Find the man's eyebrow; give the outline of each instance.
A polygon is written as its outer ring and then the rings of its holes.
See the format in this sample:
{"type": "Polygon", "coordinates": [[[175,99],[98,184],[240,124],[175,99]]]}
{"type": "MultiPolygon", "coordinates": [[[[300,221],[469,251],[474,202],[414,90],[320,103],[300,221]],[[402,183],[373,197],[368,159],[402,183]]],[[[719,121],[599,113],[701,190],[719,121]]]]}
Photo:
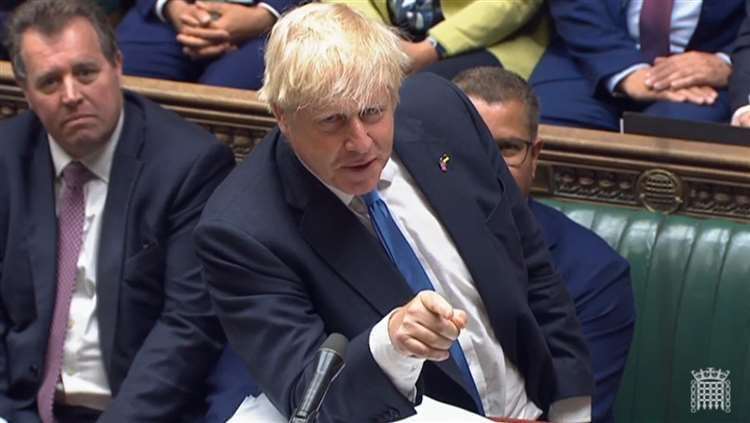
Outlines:
{"type": "Polygon", "coordinates": [[[495,141],[500,142],[517,142],[527,144],[531,141],[520,137],[500,137],[495,139],[495,141]]]}
{"type": "Polygon", "coordinates": [[[42,81],[44,81],[52,79],[60,75],[61,71],[61,70],[57,68],[53,68],[45,71],[36,76],[34,79],[35,82],[42,81]]]}

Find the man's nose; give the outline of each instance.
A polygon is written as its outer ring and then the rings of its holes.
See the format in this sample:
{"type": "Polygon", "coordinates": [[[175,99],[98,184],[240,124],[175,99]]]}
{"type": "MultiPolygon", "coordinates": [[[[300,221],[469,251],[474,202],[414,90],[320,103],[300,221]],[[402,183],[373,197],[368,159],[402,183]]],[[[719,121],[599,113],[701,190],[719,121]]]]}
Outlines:
{"type": "Polygon", "coordinates": [[[349,133],[349,138],[347,141],[346,146],[347,150],[360,153],[364,153],[370,150],[372,144],[372,140],[368,133],[367,126],[363,123],[359,117],[354,117],[351,121],[349,133]]]}
{"type": "Polygon", "coordinates": [[[63,104],[68,105],[75,105],[79,103],[82,99],[78,82],[72,77],[68,77],[63,80],[63,104]]]}

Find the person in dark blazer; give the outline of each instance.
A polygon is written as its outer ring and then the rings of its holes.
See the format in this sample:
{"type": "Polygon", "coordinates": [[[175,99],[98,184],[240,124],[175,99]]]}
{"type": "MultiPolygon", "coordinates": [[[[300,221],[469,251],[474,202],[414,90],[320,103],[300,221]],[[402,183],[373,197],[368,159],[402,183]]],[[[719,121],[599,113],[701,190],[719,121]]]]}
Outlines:
{"type": "Polygon", "coordinates": [[[733,72],[730,81],[731,109],[733,113],[732,122],[735,125],[750,127],[750,32],[750,1],[746,1],[746,5],[745,18],[740,28],[732,56],[733,68],[733,72]]]}
{"type": "Polygon", "coordinates": [[[619,130],[619,120],[623,111],[635,111],[655,116],[719,122],[727,121],[730,115],[727,88],[732,66],[728,56],[744,14],[744,0],[697,0],[693,1],[623,0],[550,0],[548,4],[557,33],[529,80],[541,100],[541,123],[611,130],[619,130]]]}
{"type": "Polygon", "coordinates": [[[261,86],[263,71],[263,49],[265,45],[266,33],[284,11],[296,4],[300,0],[266,0],[262,1],[238,0],[196,2],[185,0],[136,0],[135,5],[124,17],[117,29],[117,39],[124,56],[124,73],[129,75],[183,81],[254,90],[261,86]]]}
{"type": "Polygon", "coordinates": [[[538,136],[539,104],[528,84],[518,75],[506,70],[490,67],[483,67],[464,71],[453,80],[467,95],[488,127],[521,191],[528,200],[529,208],[540,226],[554,265],[560,273],[573,299],[587,345],[591,353],[595,384],[592,408],[593,423],[614,422],[613,408],[620,381],[624,371],[636,321],[636,312],[629,270],[629,263],[593,232],[581,226],[560,212],[533,199],[530,192],[543,142],[538,136]]]}
{"type": "Polygon", "coordinates": [[[7,60],[8,58],[7,52],[4,45],[6,34],[6,23],[8,16],[13,9],[18,5],[21,0],[8,0],[6,1],[0,2],[0,60],[7,60]]]}
{"type": "Polygon", "coordinates": [[[410,77],[398,91],[408,62],[393,31],[343,5],[313,3],[298,8],[281,18],[272,31],[267,48],[265,83],[260,96],[269,103],[280,124],[211,196],[195,232],[196,247],[215,308],[231,344],[275,407],[288,417],[298,405],[315,369],[311,362],[327,334],[338,332],[349,338],[344,368],[329,390],[319,416],[320,422],[393,421],[413,414],[423,395],[478,413],[534,419],[544,415],[553,421],[587,421],[590,417],[591,374],[588,355],[572,303],[558,274],[553,270],[542,236],[487,130],[466,97],[448,81],[429,73],[410,77]]]}
{"type": "Polygon", "coordinates": [[[0,259],[0,416],[9,422],[181,422],[202,421],[205,414],[205,379],[222,350],[224,338],[210,305],[191,241],[191,232],[209,195],[234,165],[231,150],[217,142],[211,134],[135,94],[121,91],[121,57],[103,13],[86,1],[28,0],[11,17],[9,46],[15,76],[28,101],[30,110],[0,123],[0,259]]]}

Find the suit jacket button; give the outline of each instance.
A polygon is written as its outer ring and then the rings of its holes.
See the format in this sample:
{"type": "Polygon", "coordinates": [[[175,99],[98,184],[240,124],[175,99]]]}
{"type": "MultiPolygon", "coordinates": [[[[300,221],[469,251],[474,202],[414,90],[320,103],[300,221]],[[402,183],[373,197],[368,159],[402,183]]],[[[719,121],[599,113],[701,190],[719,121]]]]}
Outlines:
{"type": "Polygon", "coordinates": [[[37,365],[33,364],[29,366],[29,370],[32,375],[36,378],[39,376],[39,368],[37,365]]]}

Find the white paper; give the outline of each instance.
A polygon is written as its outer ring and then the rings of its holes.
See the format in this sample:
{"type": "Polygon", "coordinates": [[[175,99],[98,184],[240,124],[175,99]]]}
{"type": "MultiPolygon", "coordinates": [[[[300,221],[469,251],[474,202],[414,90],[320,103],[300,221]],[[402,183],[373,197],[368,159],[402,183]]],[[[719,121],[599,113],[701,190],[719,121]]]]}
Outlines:
{"type": "MultiPolygon", "coordinates": [[[[416,408],[417,414],[408,418],[401,420],[402,422],[417,423],[421,422],[430,423],[455,423],[487,423],[488,419],[457,407],[423,396],[422,403],[416,408]]],[[[250,396],[245,399],[227,423],[286,423],[287,419],[282,416],[264,394],[257,397],[250,396]]]]}

